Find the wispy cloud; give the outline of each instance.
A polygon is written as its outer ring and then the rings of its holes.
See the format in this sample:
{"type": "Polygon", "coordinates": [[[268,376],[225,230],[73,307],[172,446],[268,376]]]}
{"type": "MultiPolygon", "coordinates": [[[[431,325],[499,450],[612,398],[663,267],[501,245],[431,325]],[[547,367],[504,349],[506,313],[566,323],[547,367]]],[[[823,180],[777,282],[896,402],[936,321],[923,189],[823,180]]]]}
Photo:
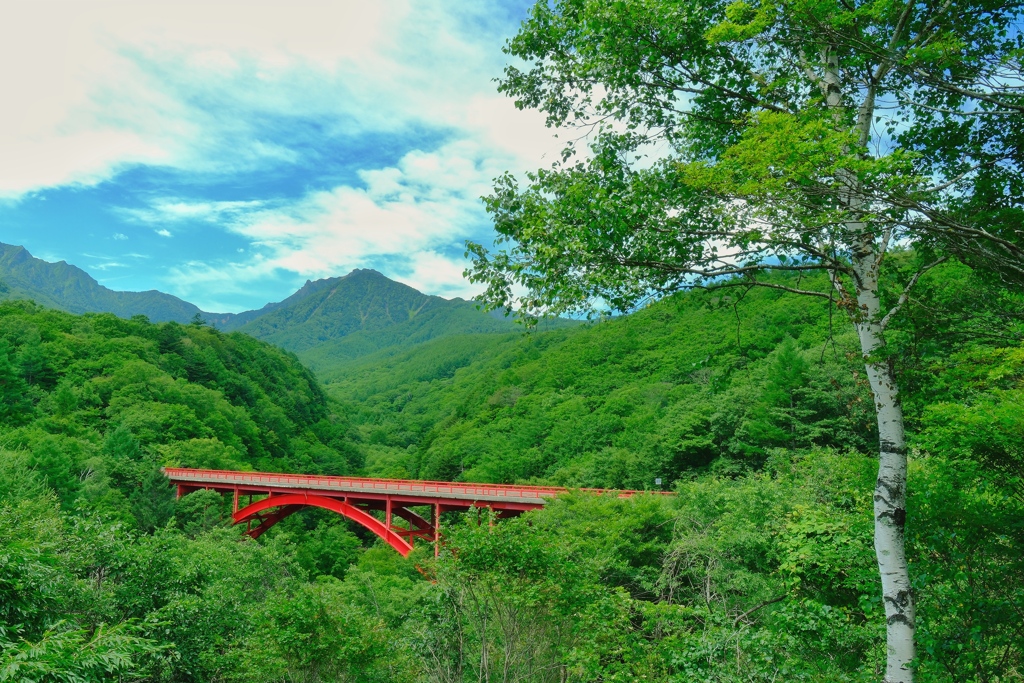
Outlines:
{"type": "Polygon", "coordinates": [[[360,54],[375,54],[387,22],[395,20],[389,3],[327,4],[312,0],[299,0],[288,4],[226,0],[200,4],[128,4],[107,0],[20,3],[0,26],[0,71],[7,99],[20,105],[0,111],[0,145],[6,150],[0,163],[0,195],[12,196],[59,184],[97,184],[132,164],[156,164],[196,170],[229,170],[268,159],[286,162],[295,157],[293,151],[257,137],[259,115],[310,112],[338,116],[338,93],[326,89],[324,79],[345,63],[349,72],[358,71],[360,54]]]}
{"type": "Polygon", "coordinates": [[[158,229],[154,231],[156,232],[156,234],[162,237],[168,237],[166,238],[172,237],[172,233],[166,229],[158,229]]]}
{"type": "Polygon", "coordinates": [[[0,69],[9,98],[22,104],[0,113],[0,143],[7,151],[0,163],[0,194],[11,195],[60,184],[101,182],[131,164],[165,165],[200,172],[234,172],[242,168],[296,162],[305,151],[289,144],[288,121],[319,120],[318,135],[358,135],[373,131],[398,131],[412,124],[447,127],[486,138],[504,148],[530,146],[547,139],[545,132],[494,91],[491,81],[502,65],[499,33],[486,42],[467,32],[466,20],[479,22],[495,9],[472,2],[394,0],[371,3],[323,3],[318,0],[299,0],[288,4],[226,0],[202,4],[128,5],[110,0],[64,0],[56,13],[52,3],[18,5],[18,21],[6,21],[0,31],[0,69]],[[31,25],[46,26],[46,31],[25,31],[31,25]]]}
{"type": "Polygon", "coordinates": [[[129,208],[117,207],[114,211],[133,222],[148,224],[164,224],[172,222],[201,221],[212,222],[223,221],[265,206],[267,202],[261,200],[241,201],[193,201],[175,198],[165,198],[152,201],[146,208],[129,208]]]}
{"type": "Polygon", "coordinates": [[[247,238],[258,248],[249,260],[216,266],[206,262],[186,264],[174,271],[175,290],[195,294],[215,282],[222,286],[253,281],[277,271],[295,272],[307,277],[326,277],[362,267],[375,267],[414,286],[450,296],[470,296],[472,292],[461,278],[463,241],[487,223],[478,197],[488,189],[481,175],[481,167],[493,163],[479,145],[461,140],[429,153],[414,151],[404,156],[396,166],[361,172],[362,187],[342,186],[310,193],[286,206],[235,213],[223,227],[247,238]]]}

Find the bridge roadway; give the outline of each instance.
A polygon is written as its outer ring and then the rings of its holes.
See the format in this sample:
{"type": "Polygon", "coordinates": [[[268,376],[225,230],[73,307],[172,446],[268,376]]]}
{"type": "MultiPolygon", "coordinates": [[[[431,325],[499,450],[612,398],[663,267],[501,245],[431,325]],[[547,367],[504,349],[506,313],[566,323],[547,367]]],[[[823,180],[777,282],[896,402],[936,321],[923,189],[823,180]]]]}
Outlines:
{"type": "MultiPolygon", "coordinates": [[[[527,510],[543,507],[550,499],[570,489],[559,487],[487,484],[269,473],[179,468],[164,468],[164,473],[177,489],[178,498],[192,491],[204,489],[233,494],[233,519],[236,524],[246,522],[248,535],[255,538],[286,517],[304,507],[321,507],[349,517],[379,536],[405,557],[411,552],[415,537],[435,543],[436,554],[441,538],[441,514],[449,511],[490,510],[499,518],[516,516],[527,510]],[[424,517],[412,508],[430,507],[429,517],[424,517]],[[240,498],[248,497],[247,505],[240,508],[240,498]],[[378,518],[375,512],[383,512],[382,519],[378,518]],[[396,523],[395,516],[406,524],[396,523]]],[[[622,499],[644,492],[628,490],[580,489],[594,494],[613,493],[622,499]]]]}

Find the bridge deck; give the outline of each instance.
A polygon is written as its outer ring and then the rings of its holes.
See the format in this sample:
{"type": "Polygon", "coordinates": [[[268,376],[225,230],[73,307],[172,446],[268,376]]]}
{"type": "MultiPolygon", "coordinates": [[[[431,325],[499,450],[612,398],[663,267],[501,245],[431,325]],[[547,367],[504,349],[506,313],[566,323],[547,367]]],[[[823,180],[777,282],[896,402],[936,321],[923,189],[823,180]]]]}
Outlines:
{"type": "MultiPolygon", "coordinates": [[[[446,504],[469,507],[476,503],[485,503],[488,507],[520,509],[542,506],[551,498],[570,489],[559,487],[464,483],[429,481],[305,475],[180,468],[165,468],[164,472],[174,485],[249,493],[298,493],[316,491],[328,496],[332,494],[356,494],[361,498],[390,498],[412,504],[420,501],[427,505],[442,499],[446,504]]],[[[594,493],[613,493],[624,499],[643,492],[628,490],[582,489],[594,493]]]]}

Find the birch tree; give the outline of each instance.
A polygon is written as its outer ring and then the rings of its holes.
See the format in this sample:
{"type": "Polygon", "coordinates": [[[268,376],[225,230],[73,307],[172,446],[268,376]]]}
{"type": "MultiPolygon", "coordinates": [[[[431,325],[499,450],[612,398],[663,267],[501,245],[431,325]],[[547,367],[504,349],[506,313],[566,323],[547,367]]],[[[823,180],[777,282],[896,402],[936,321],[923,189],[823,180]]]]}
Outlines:
{"type": "Polygon", "coordinates": [[[520,180],[509,173],[498,179],[486,203],[499,235],[493,248],[470,242],[470,280],[486,284],[485,300],[493,307],[517,308],[523,316],[591,310],[595,302],[626,311],[648,298],[689,287],[769,287],[828,300],[844,311],[856,329],[876,407],[879,439],[879,472],[874,493],[875,546],[886,616],[887,683],[913,681],[915,606],[904,547],[907,454],[898,384],[886,350],[885,331],[925,271],[953,257],[1011,283],[1024,280],[1024,244],[1022,240],[1024,136],[1022,2],[969,0],[541,0],[506,47],[514,62],[498,86],[522,108],[536,108],[571,137],[561,160],[520,180]],[[885,267],[885,255],[895,248],[912,250],[919,267],[910,272],[885,267]],[[827,272],[819,288],[772,276],[769,271],[827,272]]]}

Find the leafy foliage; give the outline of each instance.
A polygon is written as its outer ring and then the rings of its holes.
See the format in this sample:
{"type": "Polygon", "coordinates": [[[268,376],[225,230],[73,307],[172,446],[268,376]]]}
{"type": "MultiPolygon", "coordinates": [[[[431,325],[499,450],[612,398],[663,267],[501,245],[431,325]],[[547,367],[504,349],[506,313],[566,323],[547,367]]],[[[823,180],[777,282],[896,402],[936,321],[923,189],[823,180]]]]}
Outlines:
{"type": "Polygon", "coordinates": [[[517,308],[523,316],[595,309],[600,303],[625,312],[652,294],[694,287],[770,287],[831,301],[838,292],[839,306],[856,328],[878,425],[879,471],[873,499],[876,555],[887,617],[887,683],[913,683],[916,652],[913,589],[906,558],[907,452],[905,421],[884,332],[923,273],[953,257],[1018,286],[1024,279],[1021,187],[1024,92],[1021,33],[1024,3],[975,0],[942,4],[886,0],[719,2],[540,0],[505,49],[522,62],[507,67],[499,88],[515,98],[517,106],[542,110],[549,125],[585,127],[590,156],[574,160],[574,141],[566,147],[561,161],[520,179],[506,172],[486,201],[497,231],[493,254],[483,244],[466,243],[473,262],[465,275],[487,287],[482,297],[491,307],[517,308]],[[910,273],[882,266],[896,244],[910,245],[922,262],[910,273]],[[826,272],[829,277],[804,288],[768,280],[765,275],[775,272],[826,272]],[[904,291],[894,305],[883,307],[880,292],[895,286],[904,291]]]}
{"type": "Polygon", "coordinates": [[[828,304],[757,289],[740,297],[717,294],[681,294],[624,317],[577,328],[497,337],[483,335],[441,340],[401,354],[376,355],[334,370],[326,390],[350,409],[367,445],[367,467],[377,474],[496,481],[534,479],[581,486],[651,488],[659,476],[667,484],[697,467],[757,467],[772,449],[820,446],[867,449],[873,440],[872,408],[863,375],[847,356],[857,347],[852,334],[831,329],[828,304]]]}
{"type": "Polygon", "coordinates": [[[4,426],[0,436],[7,447],[29,451],[32,462],[66,503],[81,494],[94,503],[106,497],[144,496],[147,483],[156,466],[175,464],[196,467],[287,469],[344,472],[359,466],[358,453],[347,443],[345,423],[332,413],[316,380],[290,356],[243,335],[226,335],[205,326],[153,325],[140,316],[127,321],[108,314],[76,317],[21,302],[0,303],[0,389],[3,393],[4,426]]]}
{"type": "MultiPolygon", "coordinates": [[[[333,404],[294,357],[240,334],[102,315],[74,316],[16,302],[0,305],[6,399],[0,430],[0,681],[448,681],[875,681],[884,667],[884,619],[873,563],[870,500],[874,476],[869,413],[849,338],[830,329],[827,305],[777,292],[751,291],[739,301],[704,292],[678,295],[620,319],[529,334],[456,336],[339,365],[329,392],[346,401],[333,404]],[[225,521],[230,502],[213,492],[197,491],[175,502],[156,467],[168,462],[309,471],[420,474],[445,465],[462,478],[647,486],[660,474],[677,494],[626,499],[575,492],[515,520],[444,513],[441,557],[420,546],[408,561],[327,511],[312,510],[291,516],[255,542],[242,542],[225,521]]],[[[895,358],[913,428],[908,546],[919,610],[920,681],[1015,680],[1024,664],[1020,614],[1024,612],[1024,552],[1019,409],[1022,377],[1020,298],[989,287],[956,263],[931,271],[891,330],[892,344],[915,351],[895,358]]]]}

